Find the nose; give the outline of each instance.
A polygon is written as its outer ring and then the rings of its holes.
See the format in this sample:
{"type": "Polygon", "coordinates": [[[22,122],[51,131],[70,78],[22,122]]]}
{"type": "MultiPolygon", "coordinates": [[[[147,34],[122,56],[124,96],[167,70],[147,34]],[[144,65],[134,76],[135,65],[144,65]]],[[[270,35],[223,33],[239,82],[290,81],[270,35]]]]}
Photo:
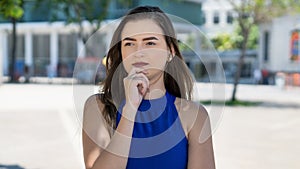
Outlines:
{"type": "Polygon", "coordinates": [[[143,47],[142,44],[138,44],[137,47],[135,55],[137,57],[143,57],[144,55],[143,47]]]}

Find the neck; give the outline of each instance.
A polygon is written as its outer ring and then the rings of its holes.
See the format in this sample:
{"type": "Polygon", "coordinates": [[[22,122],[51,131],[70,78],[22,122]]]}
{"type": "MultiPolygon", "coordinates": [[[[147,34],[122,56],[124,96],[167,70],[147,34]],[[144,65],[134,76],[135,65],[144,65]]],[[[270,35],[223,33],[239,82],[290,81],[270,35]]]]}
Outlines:
{"type": "Polygon", "coordinates": [[[148,94],[147,92],[144,98],[147,99],[154,99],[159,98],[165,95],[166,91],[166,87],[165,89],[163,74],[165,73],[161,73],[157,78],[154,78],[150,80],[149,90],[148,94]]]}

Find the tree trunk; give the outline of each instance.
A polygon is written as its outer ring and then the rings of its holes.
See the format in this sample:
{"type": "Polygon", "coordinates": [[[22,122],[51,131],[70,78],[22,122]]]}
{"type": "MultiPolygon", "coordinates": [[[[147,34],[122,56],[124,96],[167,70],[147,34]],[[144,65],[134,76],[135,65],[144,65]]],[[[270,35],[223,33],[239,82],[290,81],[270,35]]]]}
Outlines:
{"type": "Polygon", "coordinates": [[[248,30],[244,30],[243,36],[244,38],[243,43],[242,41],[241,55],[239,59],[236,73],[234,79],[234,86],[232,94],[231,101],[235,101],[237,100],[236,98],[237,86],[238,86],[241,74],[243,65],[244,64],[244,60],[246,53],[247,48],[247,44],[249,33],[249,31],[248,30]]]}
{"type": "Polygon", "coordinates": [[[16,34],[16,19],[14,18],[12,18],[12,27],[13,25],[12,34],[12,43],[11,54],[10,71],[10,82],[17,82],[17,80],[15,74],[15,69],[16,53],[16,45],[17,41],[16,34]]]}

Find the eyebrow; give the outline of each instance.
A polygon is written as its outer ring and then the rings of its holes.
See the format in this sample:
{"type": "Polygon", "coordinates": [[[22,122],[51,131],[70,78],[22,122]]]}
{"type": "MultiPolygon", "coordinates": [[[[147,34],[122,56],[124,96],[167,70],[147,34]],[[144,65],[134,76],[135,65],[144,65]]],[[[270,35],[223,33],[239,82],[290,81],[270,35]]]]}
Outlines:
{"type": "MultiPolygon", "coordinates": [[[[141,39],[144,41],[153,40],[158,40],[158,38],[154,37],[149,37],[141,39]]],[[[136,39],[128,37],[127,37],[122,40],[124,41],[126,40],[131,41],[136,41],[136,39]]]]}

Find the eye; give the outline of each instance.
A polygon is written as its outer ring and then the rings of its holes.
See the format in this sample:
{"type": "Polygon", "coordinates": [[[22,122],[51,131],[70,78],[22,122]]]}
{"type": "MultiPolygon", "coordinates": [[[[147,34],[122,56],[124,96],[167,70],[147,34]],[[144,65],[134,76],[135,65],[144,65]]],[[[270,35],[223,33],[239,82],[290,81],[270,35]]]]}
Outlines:
{"type": "Polygon", "coordinates": [[[126,46],[133,46],[135,44],[128,42],[127,42],[123,45],[126,46]]]}
{"type": "Polygon", "coordinates": [[[147,42],[146,45],[152,46],[157,44],[156,43],[149,41],[151,42],[147,42]]]}

